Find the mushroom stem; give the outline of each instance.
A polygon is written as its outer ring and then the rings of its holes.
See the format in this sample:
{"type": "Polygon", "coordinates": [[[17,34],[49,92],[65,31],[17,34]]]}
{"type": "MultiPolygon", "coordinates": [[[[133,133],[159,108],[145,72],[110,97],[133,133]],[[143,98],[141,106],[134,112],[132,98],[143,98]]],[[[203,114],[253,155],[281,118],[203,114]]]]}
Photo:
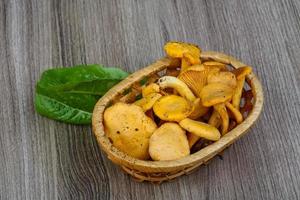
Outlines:
{"type": "Polygon", "coordinates": [[[189,143],[189,147],[192,148],[193,146],[201,137],[199,137],[199,136],[192,133],[189,133],[188,131],[187,138],[189,143]]]}
{"type": "Polygon", "coordinates": [[[228,132],[229,122],[229,118],[226,107],[225,108],[225,103],[220,103],[215,105],[214,104],[214,109],[218,112],[222,120],[222,135],[226,134],[228,132]]]}
{"type": "Polygon", "coordinates": [[[252,68],[248,66],[243,66],[245,67],[241,67],[234,70],[233,72],[236,76],[237,80],[237,86],[234,92],[232,99],[232,103],[235,108],[239,110],[240,103],[242,92],[244,86],[245,80],[246,75],[250,74],[252,72],[252,68]]]}
{"type": "Polygon", "coordinates": [[[235,89],[234,93],[232,97],[232,105],[237,109],[239,109],[241,97],[244,84],[245,80],[245,77],[243,77],[237,80],[237,85],[235,89]]]}
{"type": "Polygon", "coordinates": [[[217,128],[221,125],[221,118],[218,112],[214,109],[212,114],[208,122],[209,124],[217,128]]]}
{"type": "Polygon", "coordinates": [[[183,56],[181,63],[181,69],[180,73],[181,73],[188,69],[191,65],[191,64],[185,56],[183,56]]]}
{"type": "Polygon", "coordinates": [[[158,80],[158,84],[162,89],[167,88],[172,88],[176,90],[181,96],[193,102],[196,98],[192,91],[189,88],[184,82],[179,79],[175,77],[169,76],[163,76],[158,80]]]}
{"type": "Polygon", "coordinates": [[[240,114],[239,110],[234,107],[231,103],[227,102],[226,101],[225,105],[232,113],[237,123],[239,124],[243,121],[243,117],[241,113],[240,114]]]}

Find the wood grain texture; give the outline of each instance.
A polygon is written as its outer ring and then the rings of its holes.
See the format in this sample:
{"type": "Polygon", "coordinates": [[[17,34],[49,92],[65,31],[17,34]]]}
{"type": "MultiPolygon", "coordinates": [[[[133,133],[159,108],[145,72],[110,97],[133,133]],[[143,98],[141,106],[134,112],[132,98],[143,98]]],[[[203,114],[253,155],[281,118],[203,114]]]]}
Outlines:
{"type": "Polygon", "coordinates": [[[261,0],[241,1],[237,0],[225,1],[220,0],[146,1],[126,0],[122,1],[46,0],[0,0],[0,102],[1,106],[0,121],[0,199],[196,199],[300,199],[300,193],[300,12],[300,2],[296,0],[261,0]],[[128,176],[122,173],[119,168],[112,164],[99,149],[89,127],[68,125],[50,120],[40,116],[34,111],[33,100],[35,84],[43,70],[56,66],[67,66],[84,63],[100,63],[110,66],[118,66],[129,71],[133,71],[149,64],[163,55],[162,46],[167,40],[180,40],[199,44],[203,49],[221,51],[234,56],[252,66],[260,78],[264,87],[265,101],[264,110],[259,120],[249,133],[225,152],[223,160],[215,159],[207,166],[202,167],[193,174],[159,186],[145,183],[136,183],[128,176]]]}

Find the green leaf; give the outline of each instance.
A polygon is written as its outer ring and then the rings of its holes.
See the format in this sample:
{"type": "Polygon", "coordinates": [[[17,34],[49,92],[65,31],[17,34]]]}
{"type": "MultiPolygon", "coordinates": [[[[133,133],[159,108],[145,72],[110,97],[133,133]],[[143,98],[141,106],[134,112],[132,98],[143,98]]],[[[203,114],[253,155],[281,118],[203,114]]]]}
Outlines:
{"type": "Polygon", "coordinates": [[[92,113],[72,107],[61,102],[56,100],[56,99],[42,95],[37,93],[35,97],[35,104],[37,112],[42,115],[50,118],[69,123],[78,124],[90,124],[91,120],[92,113]]]}
{"type": "Polygon", "coordinates": [[[90,94],[103,95],[109,89],[114,85],[125,78],[128,74],[120,69],[114,68],[105,68],[100,65],[81,65],[70,68],[64,68],[52,69],[45,71],[42,75],[41,79],[38,83],[39,86],[50,90],[63,91],[75,93],[86,93],[90,94]]]}
{"type": "Polygon", "coordinates": [[[91,117],[94,106],[100,97],[106,93],[110,88],[125,78],[128,74],[120,69],[114,68],[106,68],[99,65],[82,65],[66,68],[52,69],[45,71],[38,82],[36,88],[35,105],[37,112],[44,116],[57,120],[69,123],[80,124],[87,124],[91,123],[91,117]]]}

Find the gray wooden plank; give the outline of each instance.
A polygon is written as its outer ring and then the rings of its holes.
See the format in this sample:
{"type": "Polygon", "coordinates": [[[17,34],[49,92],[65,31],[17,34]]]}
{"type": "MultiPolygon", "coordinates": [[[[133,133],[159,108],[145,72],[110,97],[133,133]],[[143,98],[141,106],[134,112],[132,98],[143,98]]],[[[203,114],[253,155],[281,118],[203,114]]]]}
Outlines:
{"type": "Polygon", "coordinates": [[[0,4],[0,98],[1,102],[0,127],[0,199],[196,199],[299,199],[300,178],[300,88],[300,61],[299,56],[300,38],[300,2],[295,0],[237,1],[207,1],[203,0],[183,1],[101,1],[67,0],[63,1],[15,0],[8,1],[2,0],[0,4]],[[108,66],[117,66],[132,72],[152,62],[163,55],[162,45],[169,40],[177,40],[197,43],[205,50],[218,50],[233,55],[251,65],[260,78],[264,87],[265,101],[264,111],[260,119],[248,134],[226,151],[223,160],[216,158],[208,166],[203,166],[193,174],[159,186],[145,183],[136,183],[116,166],[111,163],[99,149],[89,127],[68,125],[47,119],[35,113],[33,103],[35,84],[43,70],[56,66],[67,66],[84,63],[101,63],[108,66]]]}

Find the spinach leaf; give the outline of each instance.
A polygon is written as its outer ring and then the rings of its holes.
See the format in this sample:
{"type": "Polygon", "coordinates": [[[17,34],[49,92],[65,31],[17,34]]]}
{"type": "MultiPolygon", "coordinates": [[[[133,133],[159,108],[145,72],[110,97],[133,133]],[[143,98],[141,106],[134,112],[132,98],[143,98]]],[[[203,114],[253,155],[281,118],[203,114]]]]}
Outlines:
{"type": "Polygon", "coordinates": [[[106,93],[110,88],[125,78],[129,74],[117,68],[106,68],[99,65],[81,65],[76,67],[52,69],[45,71],[42,75],[36,86],[35,107],[38,113],[49,118],[69,123],[80,124],[90,124],[92,113],[94,106],[100,97],[106,93]]]}
{"type": "Polygon", "coordinates": [[[90,124],[91,120],[92,114],[93,113],[89,112],[75,108],[56,100],[55,98],[48,97],[37,93],[35,97],[35,104],[37,112],[44,116],[61,121],[68,123],[79,124],[90,124]]]}

